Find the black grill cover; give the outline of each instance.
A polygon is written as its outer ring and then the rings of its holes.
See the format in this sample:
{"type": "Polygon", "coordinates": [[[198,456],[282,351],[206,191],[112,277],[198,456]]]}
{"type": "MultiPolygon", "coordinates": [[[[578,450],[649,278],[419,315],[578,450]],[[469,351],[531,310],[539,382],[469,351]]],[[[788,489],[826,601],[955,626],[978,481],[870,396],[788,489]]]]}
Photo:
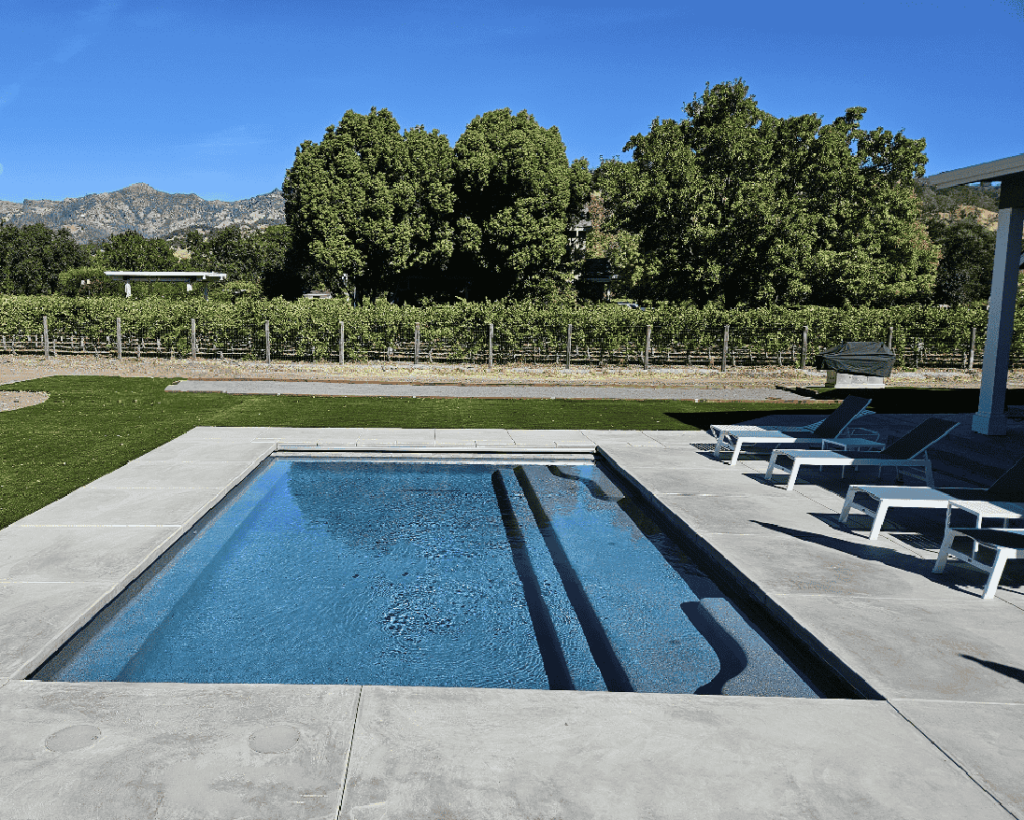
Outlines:
{"type": "Polygon", "coordinates": [[[891,375],[895,357],[891,350],[884,344],[876,342],[844,342],[817,355],[815,365],[818,370],[833,370],[839,373],[887,377],[891,375]]]}

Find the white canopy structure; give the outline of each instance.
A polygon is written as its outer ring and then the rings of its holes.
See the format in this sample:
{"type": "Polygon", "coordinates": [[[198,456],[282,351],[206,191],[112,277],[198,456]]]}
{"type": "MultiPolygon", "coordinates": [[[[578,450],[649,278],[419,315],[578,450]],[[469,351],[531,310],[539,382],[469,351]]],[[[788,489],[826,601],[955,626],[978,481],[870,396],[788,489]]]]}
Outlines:
{"type": "Polygon", "coordinates": [[[972,430],[987,435],[1005,435],[1007,431],[1005,405],[1010,349],[1013,334],[1014,316],[1024,228],[1024,154],[928,176],[923,181],[941,189],[977,182],[1001,182],[997,235],[978,413],[973,417],[972,430]]]}
{"type": "Polygon", "coordinates": [[[105,271],[105,275],[115,280],[124,282],[126,298],[131,296],[131,282],[135,281],[144,282],[162,282],[185,283],[187,291],[192,292],[194,282],[203,282],[205,286],[204,291],[208,300],[208,285],[210,281],[225,281],[228,274],[211,272],[139,272],[105,271]]]}

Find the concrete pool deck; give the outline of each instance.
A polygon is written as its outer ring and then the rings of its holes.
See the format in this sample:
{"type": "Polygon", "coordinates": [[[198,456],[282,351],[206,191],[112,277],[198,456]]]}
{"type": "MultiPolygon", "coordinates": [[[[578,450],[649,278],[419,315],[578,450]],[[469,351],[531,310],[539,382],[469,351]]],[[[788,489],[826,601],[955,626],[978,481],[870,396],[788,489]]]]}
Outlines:
{"type": "Polygon", "coordinates": [[[876,542],[867,541],[864,520],[839,525],[838,478],[812,470],[792,494],[763,482],[765,460],[754,457],[730,468],[711,459],[705,432],[198,428],[0,531],[0,818],[96,817],[421,818],[731,817],[1024,818],[1024,588],[1011,573],[993,601],[980,601],[981,573],[959,565],[931,576],[935,547],[915,535],[935,527],[933,513],[913,532],[899,515],[876,542]],[[351,686],[50,683],[22,679],[278,446],[503,450],[596,448],[776,618],[801,636],[872,699],[812,701],[774,698],[351,686]]]}

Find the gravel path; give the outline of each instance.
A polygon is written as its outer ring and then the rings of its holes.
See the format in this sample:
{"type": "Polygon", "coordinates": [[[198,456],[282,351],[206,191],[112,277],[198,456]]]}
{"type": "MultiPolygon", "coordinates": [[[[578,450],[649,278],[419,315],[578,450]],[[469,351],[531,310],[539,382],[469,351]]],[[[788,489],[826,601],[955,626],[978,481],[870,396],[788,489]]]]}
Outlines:
{"type": "Polygon", "coordinates": [[[319,381],[185,380],[166,389],[170,392],[211,392],[250,395],[361,396],[491,398],[546,399],[693,400],[710,401],[811,401],[805,397],[784,390],[768,388],[688,388],[669,386],[650,387],[566,385],[527,385],[510,383],[501,385],[473,384],[396,384],[333,382],[319,381]]]}
{"type": "MultiPolygon", "coordinates": [[[[175,378],[186,380],[171,389],[201,392],[338,396],[433,396],[542,398],[785,401],[805,400],[786,388],[823,385],[825,376],[817,371],[783,367],[731,368],[725,372],[705,367],[610,367],[498,366],[448,365],[300,363],[143,358],[116,359],[96,356],[32,356],[0,354],[0,386],[48,376],[109,376],[175,378]]],[[[972,387],[980,383],[980,371],[899,371],[887,382],[892,386],[972,387]]],[[[0,411],[22,408],[47,400],[45,393],[0,391],[0,411]]],[[[1010,386],[1024,386],[1024,371],[1010,373],[1010,386]]]]}

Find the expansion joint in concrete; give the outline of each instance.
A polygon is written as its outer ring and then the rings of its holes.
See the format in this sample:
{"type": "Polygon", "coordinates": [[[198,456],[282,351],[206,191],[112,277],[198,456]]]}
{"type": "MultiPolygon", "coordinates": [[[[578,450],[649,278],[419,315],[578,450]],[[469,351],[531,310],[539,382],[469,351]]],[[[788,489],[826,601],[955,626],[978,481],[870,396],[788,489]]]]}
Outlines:
{"type": "Polygon", "coordinates": [[[1024,820],[1024,818],[1010,809],[984,785],[976,778],[962,765],[909,718],[901,712],[897,706],[889,701],[889,706],[904,720],[918,732],[937,750],[945,757],[970,780],[1010,816],[1018,820],[1024,820]]]}
{"type": "Polygon", "coordinates": [[[348,775],[353,753],[356,729],[358,722],[360,705],[363,692],[365,687],[359,686],[353,718],[351,734],[349,740],[348,749],[345,758],[345,762],[340,792],[338,802],[337,819],[341,820],[341,813],[344,802],[345,794],[348,781],[348,775]]]}

